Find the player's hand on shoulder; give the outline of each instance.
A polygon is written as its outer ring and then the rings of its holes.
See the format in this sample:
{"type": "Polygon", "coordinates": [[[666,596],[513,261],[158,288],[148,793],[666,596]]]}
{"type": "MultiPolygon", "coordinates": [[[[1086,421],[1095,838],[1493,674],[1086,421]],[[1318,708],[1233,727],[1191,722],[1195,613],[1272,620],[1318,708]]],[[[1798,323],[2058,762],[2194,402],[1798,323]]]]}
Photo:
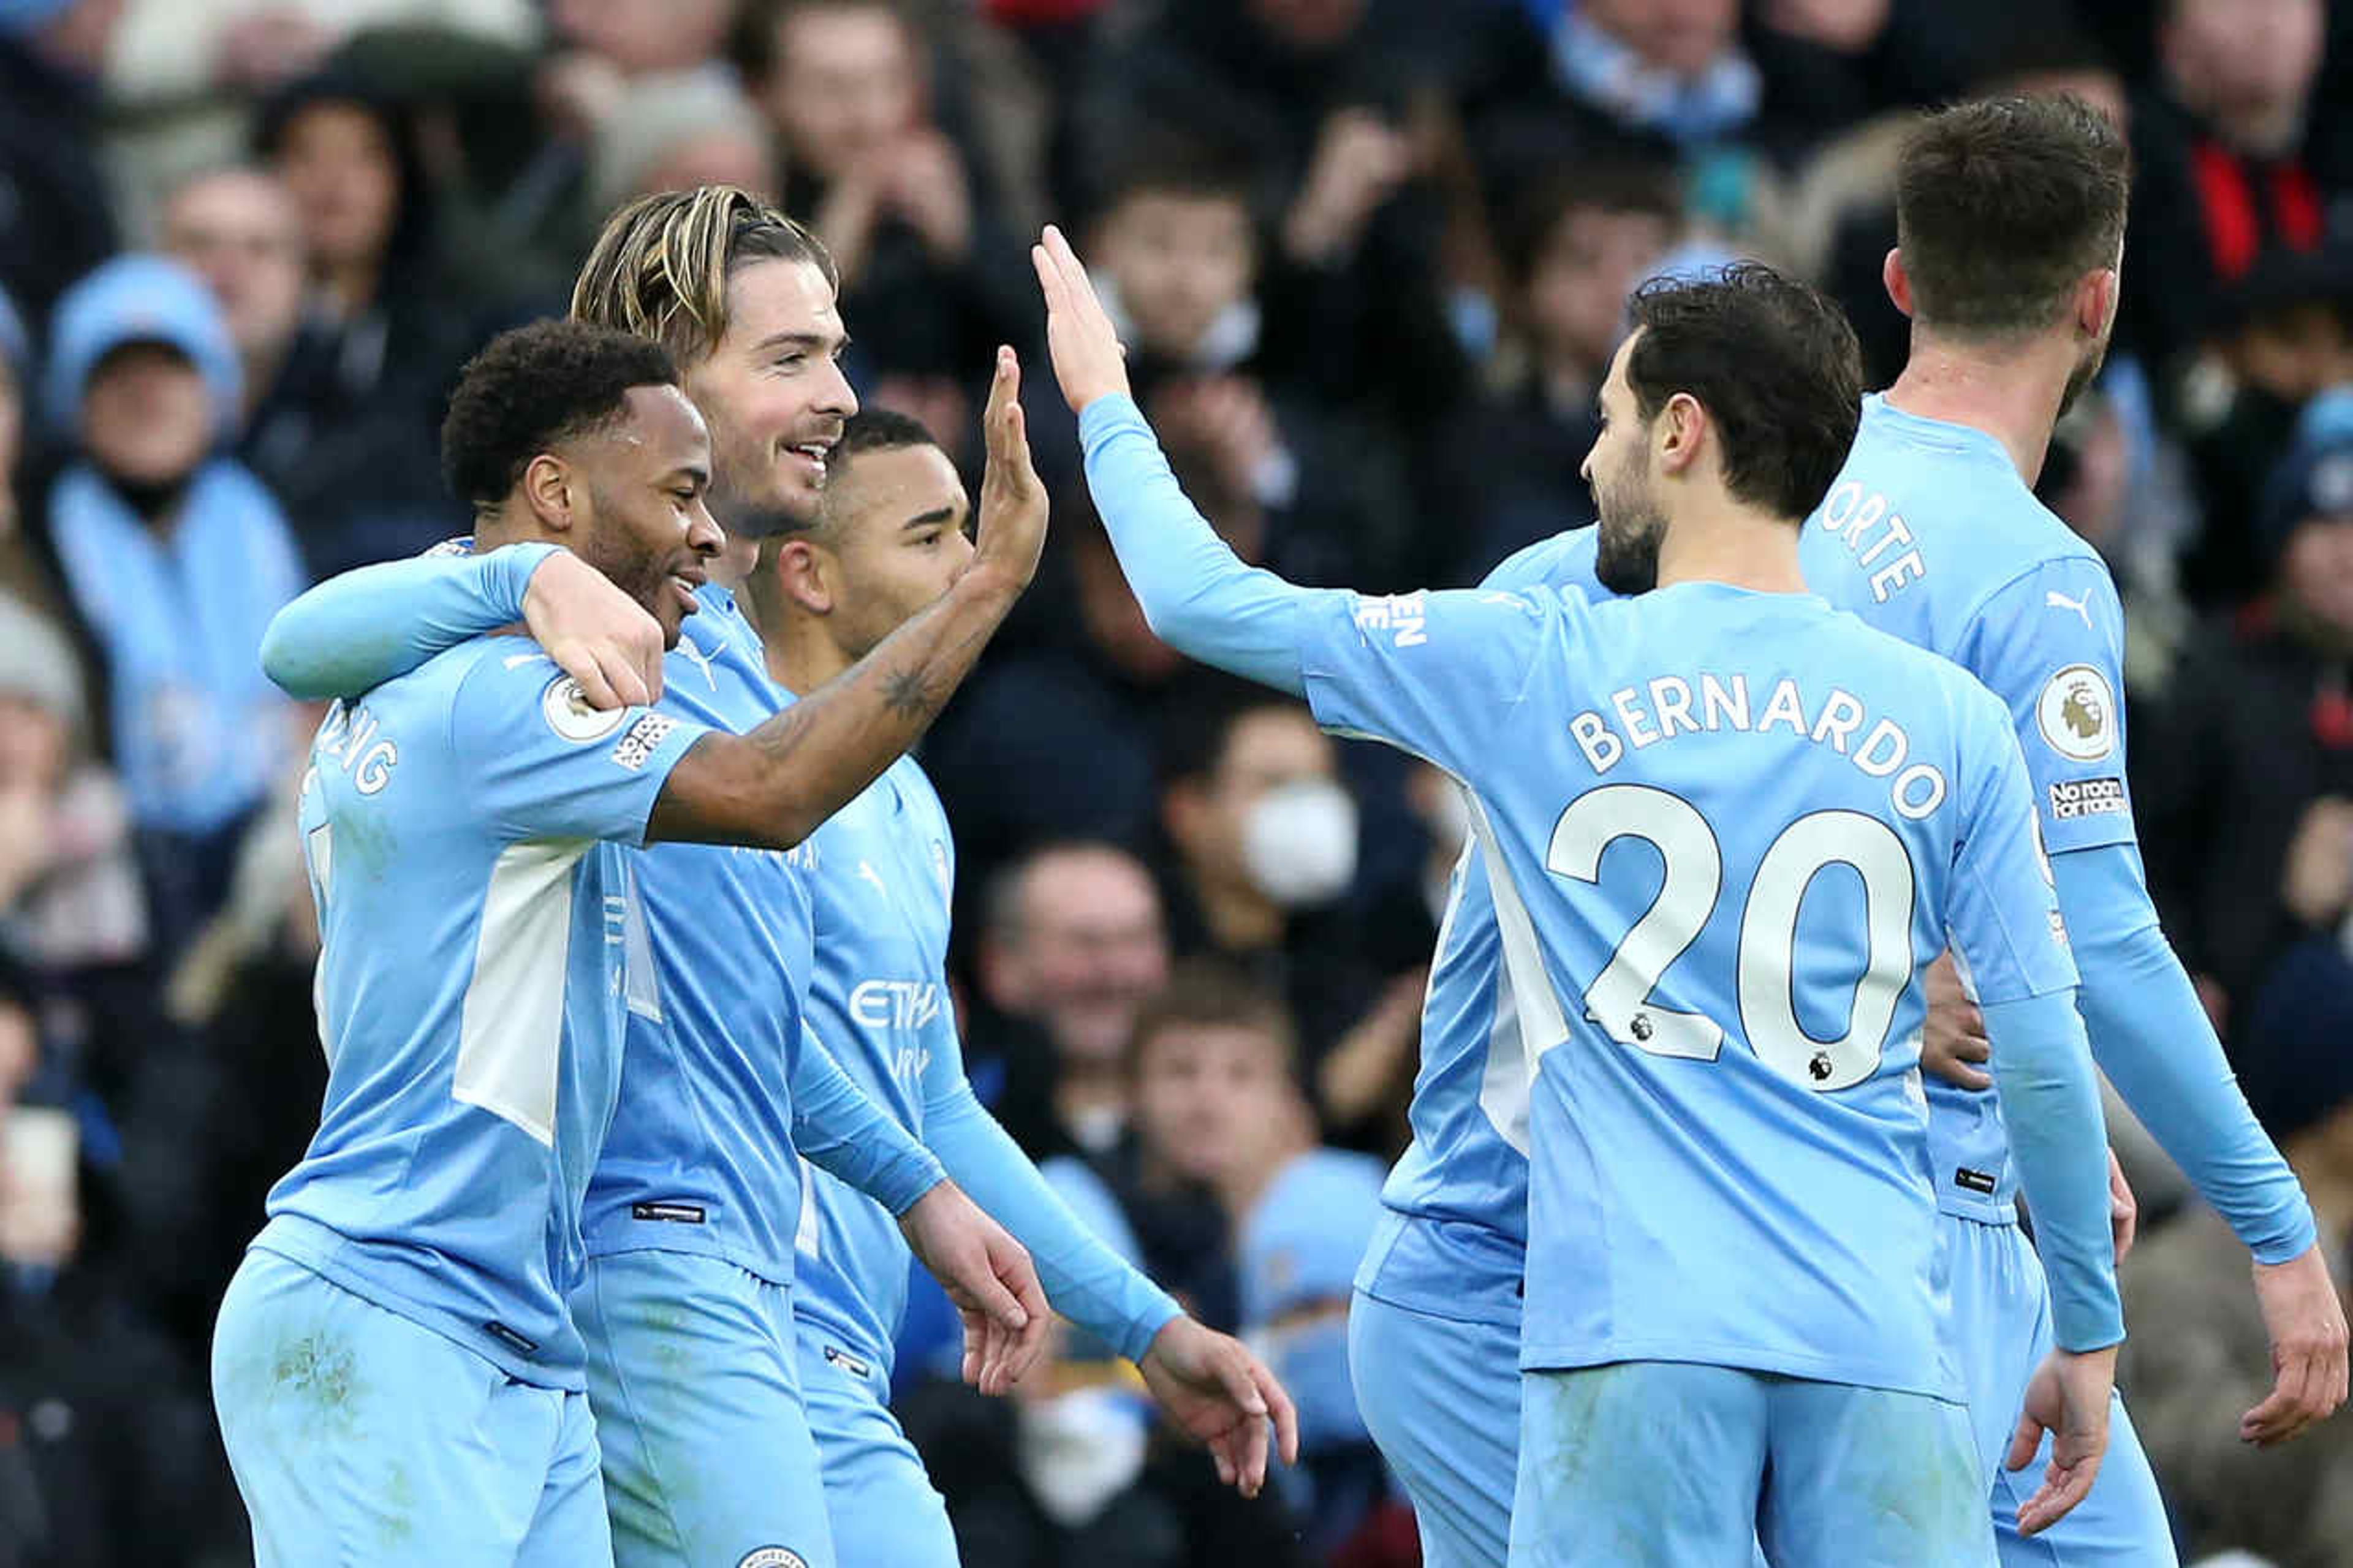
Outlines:
{"type": "Polygon", "coordinates": [[[1053,367],[1066,402],[1076,414],[1099,398],[1130,392],[1124,350],[1082,266],[1060,229],[1049,225],[1030,254],[1048,310],[1048,342],[1053,367]]]}
{"type": "Polygon", "coordinates": [[[1239,1341],[1181,1313],[1160,1329],[1138,1365],[1149,1390],[1171,1422],[1209,1448],[1221,1481],[1253,1498],[1262,1487],[1269,1453],[1270,1422],[1277,1450],[1287,1464],[1297,1462],[1297,1422],[1293,1402],[1271,1372],[1239,1341]]]}
{"type": "Polygon", "coordinates": [[[1014,349],[1000,346],[984,417],[987,460],[980,490],[975,554],[971,569],[1003,572],[1017,591],[1031,581],[1042,554],[1050,508],[1046,489],[1034,467],[1026,436],[1026,418],[1019,401],[1020,368],[1014,349]]]}
{"type": "Polygon", "coordinates": [[[600,572],[566,549],[552,552],[533,573],[522,601],[526,627],[557,666],[578,681],[588,705],[598,710],[653,703],[661,696],[665,637],[654,616],[600,572]]]}
{"type": "Polygon", "coordinates": [[[2261,1447],[2291,1440],[2339,1408],[2348,1397],[2348,1325],[2342,1301],[2318,1244],[2296,1258],[2277,1265],[2254,1264],[2253,1280],[2271,1344],[2275,1380],[2272,1394],[2241,1418],[2240,1436],[2261,1447]]]}

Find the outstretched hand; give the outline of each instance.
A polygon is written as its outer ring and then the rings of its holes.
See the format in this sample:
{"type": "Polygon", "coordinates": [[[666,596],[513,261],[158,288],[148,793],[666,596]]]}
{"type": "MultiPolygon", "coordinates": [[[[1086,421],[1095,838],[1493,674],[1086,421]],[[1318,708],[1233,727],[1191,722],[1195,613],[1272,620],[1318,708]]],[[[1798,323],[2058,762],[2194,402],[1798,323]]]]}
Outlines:
{"type": "Polygon", "coordinates": [[[994,567],[1009,574],[1017,588],[1026,586],[1035,574],[1045,542],[1050,509],[1048,492],[1035,469],[1026,435],[1026,418],[1019,400],[1020,367],[1012,348],[1000,346],[983,420],[987,458],[980,489],[974,565],[994,567]]]}
{"type": "Polygon", "coordinates": [[[1059,228],[1049,225],[1030,253],[1048,310],[1047,337],[1052,364],[1066,402],[1075,415],[1100,397],[1130,392],[1123,348],[1083,267],[1059,228]]]}
{"type": "Polygon", "coordinates": [[[1252,1498],[1262,1488],[1269,1453],[1270,1421],[1283,1462],[1297,1462],[1297,1423],[1293,1402],[1271,1372],[1240,1342],[1180,1314],[1160,1329],[1138,1365],[1147,1387],[1172,1422],[1210,1449],[1220,1481],[1252,1498]]]}

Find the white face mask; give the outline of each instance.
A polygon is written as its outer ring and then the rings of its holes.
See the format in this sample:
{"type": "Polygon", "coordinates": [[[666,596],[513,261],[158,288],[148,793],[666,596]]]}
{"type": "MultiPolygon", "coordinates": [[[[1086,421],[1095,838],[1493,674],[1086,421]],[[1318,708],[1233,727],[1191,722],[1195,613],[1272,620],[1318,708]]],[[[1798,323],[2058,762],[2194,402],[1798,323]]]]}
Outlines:
{"type": "Polygon", "coordinates": [[[1331,901],[1348,888],[1356,869],[1358,831],[1356,806],[1346,790],[1331,778],[1300,779],[1271,789],[1252,806],[1243,826],[1242,849],[1245,870],[1261,893],[1284,908],[1311,907],[1331,901]]]}
{"type": "Polygon", "coordinates": [[[1089,1388],[1019,1406],[1017,1448],[1018,1469],[1044,1512],[1060,1526],[1069,1530],[1090,1522],[1142,1472],[1148,1438],[1148,1419],[1133,1394],[1115,1388],[1089,1388]]]}

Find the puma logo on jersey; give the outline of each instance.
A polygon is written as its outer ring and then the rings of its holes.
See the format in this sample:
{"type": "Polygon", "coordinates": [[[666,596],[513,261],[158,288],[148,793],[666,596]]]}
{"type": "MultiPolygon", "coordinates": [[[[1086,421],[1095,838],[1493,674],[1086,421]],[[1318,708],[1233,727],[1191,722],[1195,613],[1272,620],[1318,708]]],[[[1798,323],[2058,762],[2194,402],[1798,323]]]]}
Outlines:
{"type": "Polygon", "coordinates": [[[2093,629],[2093,624],[2088,612],[2088,593],[2080,599],[2072,599],[2054,590],[2046,590],[2046,608],[2064,608],[2074,612],[2082,618],[2087,629],[2093,629]]]}

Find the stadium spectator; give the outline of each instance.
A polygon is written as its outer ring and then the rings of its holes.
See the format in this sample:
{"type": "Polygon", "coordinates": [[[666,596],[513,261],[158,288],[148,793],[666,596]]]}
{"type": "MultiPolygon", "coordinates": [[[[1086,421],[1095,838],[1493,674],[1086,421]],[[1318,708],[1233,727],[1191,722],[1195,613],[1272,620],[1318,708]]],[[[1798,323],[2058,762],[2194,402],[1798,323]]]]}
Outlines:
{"type": "Polygon", "coordinates": [[[0,284],[37,328],[66,288],[116,249],[120,229],[97,159],[98,78],[123,0],[26,0],[0,8],[0,187],[8,196],[0,205],[0,284]]]}
{"type": "Polygon", "coordinates": [[[617,110],[599,128],[592,149],[588,174],[589,206],[596,220],[636,196],[708,184],[735,184],[772,201],[779,192],[780,170],[767,125],[736,86],[709,72],[685,72],[640,79],[625,89],[617,110]]]}
{"type": "Polygon", "coordinates": [[[284,514],[247,468],[220,450],[237,422],[240,376],[236,353],[217,306],[195,275],[160,258],[132,257],[108,263],[75,286],[58,307],[44,395],[46,424],[79,455],[50,489],[38,521],[75,612],[99,655],[108,686],[105,728],[127,789],[159,948],[170,953],[221,900],[246,822],[275,780],[290,743],[288,706],[260,673],[257,654],[267,620],[302,586],[284,514]]]}
{"type": "Polygon", "coordinates": [[[0,940],[19,945],[47,969],[75,970],[122,964],[140,956],[146,943],[145,911],[130,842],[130,820],[121,787],[111,773],[89,760],[83,730],[86,700],[80,668],[66,637],[42,616],[10,595],[0,595],[0,940]]]}
{"type": "Polygon", "coordinates": [[[1674,173],[1662,163],[1621,162],[1581,165],[1574,175],[1550,179],[1524,197],[1504,231],[1504,253],[1510,287],[1504,311],[1512,352],[1496,356],[1489,395],[1451,418],[1440,443],[1440,493],[1457,525],[1441,537],[1445,558],[1430,560],[1418,580],[1471,584],[1517,550],[1593,517],[1592,500],[1580,468],[1599,430],[1595,398],[1625,327],[1625,298],[1676,243],[1683,226],[1674,173]]]}
{"type": "Polygon", "coordinates": [[[842,314],[860,324],[857,361],[872,402],[913,415],[933,429],[961,432],[972,426],[971,368],[987,363],[996,343],[1031,338],[1029,282],[1018,241],[997,228],[988,193],[937,111],[941,100],[930,43],[895,0],[769,0],[748,7],[740,32],[740,68],[781,139],[786,171],[785,207],[823,238],[840,269],[842,314]]]}
{"type": "Polygon", "coordinates": [[[1416,1019],[1390,1017],[1376,1005],[1383,979],[1365,956],[1363,932],[1344,897],[1355,879],[1358,853],[1358,803],[1341,773],[1339,746],[1320,730],[1304,704],[1221,679],[1204,683],[1165,737],[1161,822],[1170,853],[1162,872],[1175,951],[1181,956],[1215,952],[1240,964],[1282,995],[1295,1021],[1311,1073],[1355,1026],[1410,1027],[1416,1019]]]}
{"type": "MultiPolygon", "coordinates": [[[[2201,647],[2182,661],[2174,695],[2140,752],[2135,778],[2154,893],[2191,973],[2200,977],[2211,1012],[2236,1012],[2275,961],[2304,934],[2334,931],[2353,899],[2353,707],[2344,675],[2353,647],[2353,422],[2322,423],[2296,447],[2264,500],[2262,537],[2275,594],[2263,609],[2211,628],[2201,647]]],[[[2259,1042],[2233,1029],[2242,1050],[2259,1042]]]]}
{"type": "MultiPolygon", "coordinates": [[[[2280,1568],[2336,1568],[2353,1537],[2353,1431],[2339,1422],[2322,1425],[2292,1445],[2259,1449],[2240,1438],[2240,1420],[2268,1391],[2263,1324],[2246,1293],[2211,1286],[2238,1268],[2242,1253],[2219,1215],[2197,1205],[2138,1246],[2120,1277],[2134,1331],[2119,1364],[2132,1389],[2134,1418],[2176,1510],[2188,1550],[2184,1561],[2231,1547],[2259,1553],[2280,1568]]],[[[2252,1008],[2237,1050],[2239,1076],[2253,1104],[2301,1180],[2338,1275],[2353,1261],[2353,961],[2332,937],[2315,936],[2295,947],[2252,1008]]]]}
{"type": "Polygon", "coordinates": [[[2341,198],[2353,184],[2353,114],[2335,97],[2316,97],[2327,23],[2324,0],[2166,0],[2157,30],[2158,79],[2137,95],[2132,122],[2137,174],[2131,225],[2137,250],[2126,278],[2129,341],[2155,364],[2170,369],[2207,327],[2217,289],[2244,279],[2261,256],[2278,249],[2312,254],[2332,237],[2346,237],[2341,198]]]}
{"type": "Polygon", "coordinates": [[[1484,7],[1448,14],[1405,0],[1202,0],[1166,7],[1097,59],[1081,97],[1081,121],[1091,155],[1089,211],[1137,149],[1173,133],[1224,149],[1251,171],[1251,210],[1275,236],[1263,267],[1264,372],[1271,380],[1313,389],[1327,405],[1362,407],[1398,423],[1441,414],[1461,395],[1468,374],[1446,310],[1438,258],[1443,207],[1430,175],[1436,159],[1431,106],[1461,67],[1465,41],[1486,32],[1484,7]]]}
{"type": "Polygon", "coordinates": [[[2208,351],[2183,399],[2182,424],[2194,466],[2203,521],[2182,563],[2191,596],[2201,607],[2233,609],[2264,590],[2266,563],[2259,542],[2259,510],[2267,479],[2288,451],[2300,412],[2313,397],[2332,386],[2353,384],[2353,242],[2309,256],[2279,249],[2257,259],[2243,277],[2210,295],[2208,351]]]}
{"type": "Polygon", "coordinates": [[[1240,553],[1295,581],[1322,584],[1400,580],[1409,522],[1404,513],[1405,469],[1385,454],[1377,431],[1318,404],[1302,384],[1271,377],[1261,351],[1264,315],[1252,291],[1260,259],[1244,173],[1202,153],[1175,150],[1142,154],[1117,174],[1092,234],[1101,285],[1129,351],[1135,390],[1193,494],[1240,553]]]}
{"type": "Polygon", "coordinates": [[[436,256],[431,192],[408,113],[355,74],[323,74],[294,83],[269,102],[256,135],[259,151],[293,195],[301,223],[311,284],[304,326],[273,394],[272,428],[255,453],[259,471],[287,505],[312,575],[324,576],[352,565],[413,553],[463,528],[464,518],[440,489],[434,442],[443,398],[475,323],[471,310],[445,293],[436,256]]]}
{"type": "Polygon", "coordinates": [[[1191,1005],[1198,1012],[1227,1011],[1225,1070],[1232,1085],[1229,1124],[1210,1140],[1221,1152],[1216,1184],[1235,1233],[1242,1331],[1265,1351],[1300,1409],[1302,1467],[1282,1478],[1305,1523],[1310,1550],[1327,1556],[1364,1526],[1390,1493],[1382,1460],[1357,1409],[1347,1363],[1346,1316],[1357,1266],[1373,1237],[1385,1169],[1371,1156],[1321,1147],[1314,1112],[1298,1078],[1295,1040],[1278,1001],[1261,992],[1252,1006],[1245,993],[1220,1005],[1196,998],[1191,1005]]]}
{"type": "Polygon", "coordinates": [[[999,1075],[996,1109],[1009,1132],[1036,1157],[1068,1150],[1101,1153],[1116,1142],[1129,1118],[1129,1079],[1123,1060],[1139,1010],[1166,980],[1169,960],[1158,891],[1142,863],[1108,843],[1070,840],[1041,845],[997,871],[987,891],[975,966],[980,991],[967,1057],[999,1075]]]}
{"type": "Polygon", "coordinates": [[[218,300],[241,363],[247,451],[259,467],[271,467],[263,451],[269,444],[268,410],[302,323],[305,291],[304,242],[301,220],[288,188],[273,175],[255,168],[231,165],[194,175],[170,193],[163,208],[162,249],[201,275],[218,300]]]}

